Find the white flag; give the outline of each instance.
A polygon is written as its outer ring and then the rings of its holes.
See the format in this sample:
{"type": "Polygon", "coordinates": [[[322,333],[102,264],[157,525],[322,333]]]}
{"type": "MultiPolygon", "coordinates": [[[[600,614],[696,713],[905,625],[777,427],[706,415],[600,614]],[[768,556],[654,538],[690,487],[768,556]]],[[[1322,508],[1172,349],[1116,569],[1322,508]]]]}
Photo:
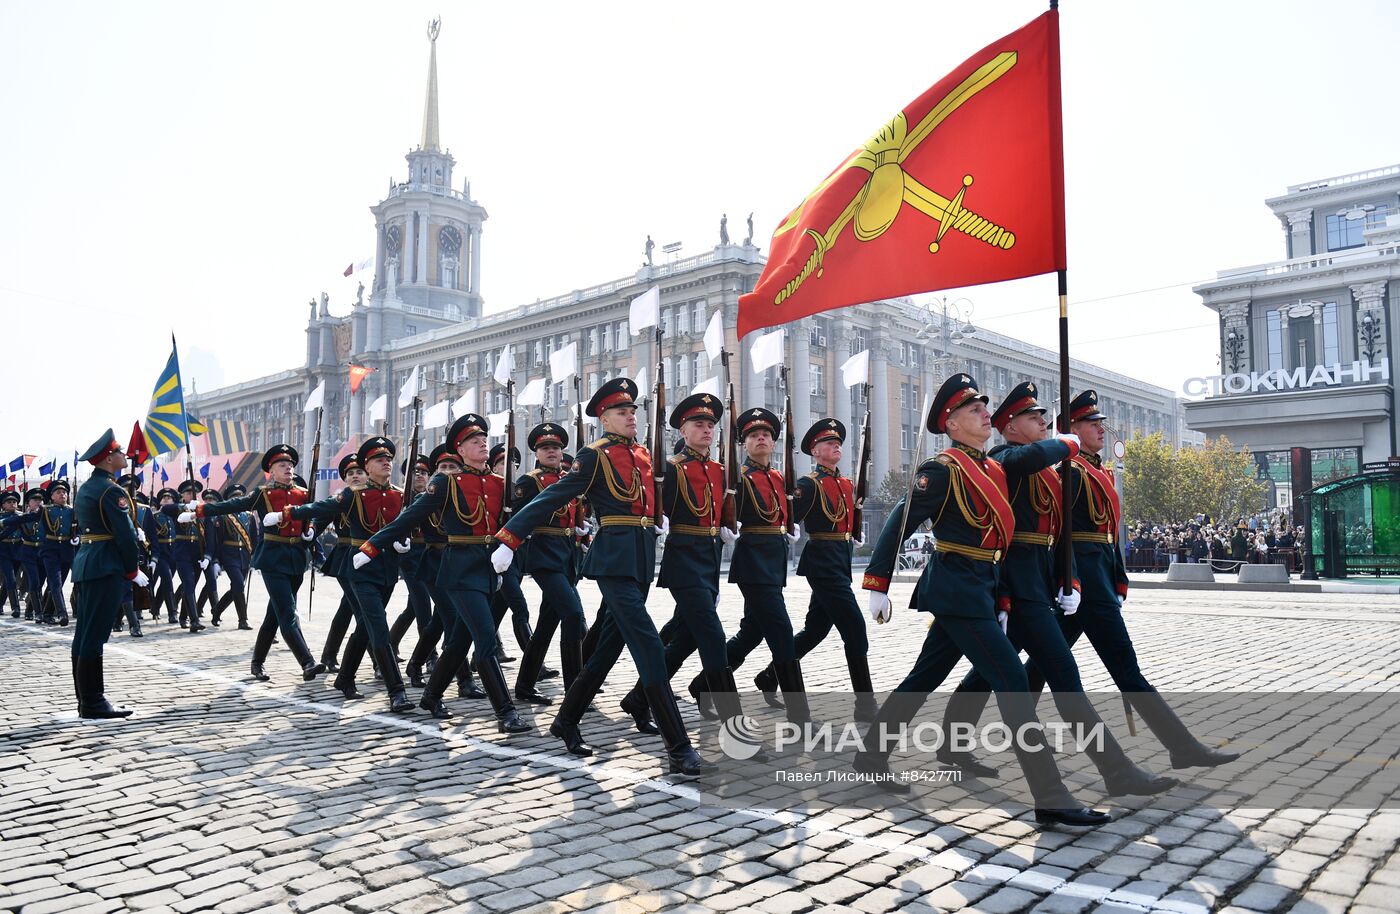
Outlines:
{"type": "Polygon", "coordinates": [[[508,419],[510,414],[508,410],[493,414],[487,417],[490,430],[491,437],[501,437],[505,436],[508,419]]]}
{"type": "Polygon", "coordinates": [[[649,396],[648,389],[648,381],[647,366],[642,366],[638,371],[635,380],[638,391],[638,399],[644,398],[649,396]]]}
{"type": "Polygon", "coordinates": [[[451,404],[452,411],[453,415],[458,417],[470,413],[477,412],[478,392],[476,388],[472,388],[451,404]]]}
{"type": "Polygon", "coordinates": [[[750,351],[752,369],[754,373],[760,373],[773,366],[782,363],[784,352],[784,330],[780,328],[761,337],[752,344],[750,351]]]}
{"type": "Polygon", "coordinates": [[[845,387],[850,388],[856,385],[869,383],[869,361],[870,351],[866,349],[852,356],[844,362],[841,368],[843,383],[845,387]]]}
{"type": "Polygon", "coordinates": [[[709,360],[712,364],[715,359],[720,357],[724,344],[723,313],[722,309],[716,311],[710,320],[704,335],[704,346],[709,360]]]}
{"type": "Polygon", "coordinates": [[[694,387],[691,392],[692,396],[696,394],[709,394],[717,398],[721,397],[720,381],[717,375],[707,379],[694,387]]]}
{"type": "Polygon", "coordinates": [[[432,429],[446,427],[449,423],[449,401],[443,400],[425,410],[422,417],[422,425],[424,429],[432,429]]]}
{"type": "Polygon", "coordinates": [[[398,405],[400,409],[409,406],[417,394],[419,387],[419,371],[418,366],[415,366],[399,391],[398,405]]]}
{"type": "Polygon", "coordinates": [[[546,387],[545,379],[537,378],[528,382],[516,399],[517,404],[523,406],[535,406],[543,404],[546,387]]]}
{"type": "Polygon", "coordinates": [[[387,395],[382,394],[371,403],[369,410],[369,421],[372,423],[386,420],[387,395]]]}
{"type": "Polygon", "coordinates": [[[511,345],[507,344],[502,350],[493,374],[495,381],[502,386],[506,386],[514,369],[511,345]]]}
{"type": "Polygon", "coordinates": [[[629,315],[629,327],[630,335],[636,336],[645,328],[656,326],[659,322],[660,297],[659,286],[653,286],[641,295],[631,301],[629,315]]]}
{"type": "Polygon", "coordinates": [[[577,372],[577,357],[578,347],[577,342],[572,342],[549,355],[550,376],[553,383],[564,383],[577,372]]]}
{"type": "Polygon", "coordinates": [[[325,383],[323,379],[308,397],[304,406],[304,412],[309,413],[322,408],[324,403],[325,383]]]}

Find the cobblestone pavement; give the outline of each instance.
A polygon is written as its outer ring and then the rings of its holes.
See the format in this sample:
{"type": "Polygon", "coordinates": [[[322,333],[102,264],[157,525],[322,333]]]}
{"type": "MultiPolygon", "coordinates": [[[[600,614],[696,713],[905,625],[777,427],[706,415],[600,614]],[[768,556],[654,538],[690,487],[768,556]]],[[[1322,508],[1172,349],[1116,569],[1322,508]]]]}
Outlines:
{"type": "MultiPolygon", "coordinates": [[[[66,657],[72,630],[43,628],[4,617],[0,650],[7,687],[0,695],[0,908],[34,914],[57,911],[584,911],[637,912],[976,911],[1394,911],[1400,908],[1400,810],[1218,809],[1193,803],[1189,785],[1138,810],[1115,807],[1113,824],[1084,834],[1036,829],[1026,810],[996,808],[928,814],[898,808],[797,816],[701,806],[692,788],[664,776],[655,738],[637,736],[615,705],[633,674],[625,658],[584,725],[597,757],[572,759],[545,733],[552,709],[524,710],[538,732],[508,739],[497,734],[486,703],[449,699],[459,716],[446,723],[385,714],[382,689],[369,685],[366,701],[346,704],[324,680],[303,684],[286,649],[275,645],[268,684],[253,684],[246,675],[253,634],[225,626],[193,636],[165,623],[148,623],[146,639],[115,634],[107,650],[106,690],[137,713],[125,722],[78,721],[66,657]]],[[[1159,689],[1395,691],[1400,687],[1400,597],[1142,591],[1127,604],[1140,657],[1159,689]]],[[[904,610],[888,626],[870,627],[876,688],[891,688],[916,654],[928,618],[904,610]]],[[[804,664],[809,689],[840,689],[848,683],[838,641],[831,641],[804,664]]],[[[338,596],[333,582],[322,581],[307,639],[318,648],[338,596]]],[[[1104,668],[1080,645],[1086,688],[1109,688],[1104,668]]],[[[729,631],[738,622],[738,594],[727,587],[720,610],[729,631]]],[[[798,578],[787,593],[798,624],[807,593],[798,578]]],[[[665,591],[654,591],[650,605],[659,623],[669,615],[665,591]]],[[[1120,737],[1130,750],[1147,751],[1146,733],[1120,737]]],[[[584,600],[592,617],[597,591],[585,581],[584,600]]],[[[752,663],[738,672],[741,689],[751,689],[752,663]]],[[[556,698],[562,689],[556,678],[541,687],[556,698]]]]}

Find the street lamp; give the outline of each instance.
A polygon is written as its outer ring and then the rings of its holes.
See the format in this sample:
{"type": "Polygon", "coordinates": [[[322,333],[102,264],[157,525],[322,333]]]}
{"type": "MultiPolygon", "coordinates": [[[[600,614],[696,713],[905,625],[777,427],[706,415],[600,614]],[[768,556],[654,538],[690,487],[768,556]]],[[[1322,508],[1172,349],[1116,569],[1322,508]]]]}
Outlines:
{"type": "MultiPolygon", "coordinates": [[[[952,363],[952,346],[974,335],[978,330],[970,321],[976,305],[969,299],[961,298],[950,301],[945,296],[923,304],[922,325],[915,335],[915,341],[926,343],[934,339],[938,340],[939,360],[952,363]]],[[[946,374],[943,369],[950,366],[941,364],[939,375],[946,374]]]]}
{"type": "Polygon", "coordinates": [[[1226,337],[1224,349],[1229,362],[1228,366],[1231,373],[1239,373],[1243,366],[1243,356],[1246,344],[1243,332],[1231,327],[1226,337]]]}
{"type": "Polygon", "coordinates": [[[1378,352],[1377,346],[1380,336],[1380,329],[1372,313],[1365,313],[1360,333],[1360,340],[1362,344],[1362,354],[1367,362],[1373,362],[1378,352]]]}

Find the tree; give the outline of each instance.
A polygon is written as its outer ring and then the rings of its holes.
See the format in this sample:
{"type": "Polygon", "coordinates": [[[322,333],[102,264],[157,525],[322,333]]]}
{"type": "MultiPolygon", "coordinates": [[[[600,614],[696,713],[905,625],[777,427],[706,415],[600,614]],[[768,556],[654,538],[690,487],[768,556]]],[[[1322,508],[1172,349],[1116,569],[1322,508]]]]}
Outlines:
{"type": "Polygon", "coordinates": [[[1173,503],[1173,453],[1170,445],[1159,431],[1150,435],[1135,437],[1126,443],[1123,475],[1124,517],[1131,524],[1140,521],[1159,523],[1176,519],[1178,506],[1173,503]]]}
{"type": "Polygon", "coordinates": [[[910,473],[892,468],[887,473],[886,477],[882,481],[870,501],[883,506],[892,506],[904,498],[909,486],[910,473]]]}
{"type": "Polygon", "coordinates": [[[1247,449],[1236,449],[1225,436],[1210,440],[1201,448],[1184,448],[1174,452],[1160,432],[1145,437],[1139,436],[1126,443],[1123,485],[1125,521],[1180,522],[1204,513],[1218,521],[1232,522],[1238,516],[1252,513],[1262,507],[1267,485],[1257,478],[1254,460],[1247,449]]]}

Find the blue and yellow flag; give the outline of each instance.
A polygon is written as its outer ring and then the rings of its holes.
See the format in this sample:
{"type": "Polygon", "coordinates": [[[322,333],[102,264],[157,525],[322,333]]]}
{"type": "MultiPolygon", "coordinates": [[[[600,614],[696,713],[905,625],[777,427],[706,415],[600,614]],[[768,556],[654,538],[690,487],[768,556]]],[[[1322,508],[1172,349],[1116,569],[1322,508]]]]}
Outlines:
{"type": "Polygon", "coordinates": [[[173,452],[187,445],[189,435],[202,433],[207,429],[186,412],[178,360],[178,351],[172,334],[172,351],[166,366],[160,375],[153,391],[148,414],[144,426],[144,433],[152,454],[158,455],[173,452]]]}

